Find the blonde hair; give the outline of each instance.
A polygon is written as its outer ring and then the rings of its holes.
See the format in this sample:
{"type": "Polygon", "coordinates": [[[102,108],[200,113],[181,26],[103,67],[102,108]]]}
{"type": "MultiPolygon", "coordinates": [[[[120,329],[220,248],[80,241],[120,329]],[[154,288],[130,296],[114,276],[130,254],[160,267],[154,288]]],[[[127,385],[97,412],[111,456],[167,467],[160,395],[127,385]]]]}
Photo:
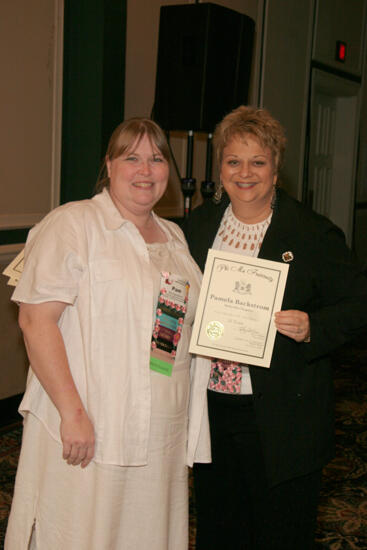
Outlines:
{"type": "Polygon", "coordinates": [[[213,138],[213,144],[216,152],[217,160],[220,166],[222,160],[223,150],[233,138],[245,139],[246,135],[250,134],[256,138],[264,149],[269,148],[272,154],[276,171],[278,172],[283,162],[286,140],[284,129],[278,121],[272,117],[270,113],[265,109],[254,108],[247,106],[240,106],[225,116],[222,120],[216,127],[213,138]]]}
{"type": "Polygon", "coordinates": [[[127,120],[118,125],[111,135],[108,145],[106,155],[99,174],[95,188],[95,193],[100,193],[104,188],[109,186],[109,178],[107,172],[106,160],[113,160],[126,152],[131,150],[134,145],[139,143],[144,136],[147,136],[152,145],[157,148],[168,163],[170,156],[169,147],[163,130],[151,119],[135,117],[127,120]]]}

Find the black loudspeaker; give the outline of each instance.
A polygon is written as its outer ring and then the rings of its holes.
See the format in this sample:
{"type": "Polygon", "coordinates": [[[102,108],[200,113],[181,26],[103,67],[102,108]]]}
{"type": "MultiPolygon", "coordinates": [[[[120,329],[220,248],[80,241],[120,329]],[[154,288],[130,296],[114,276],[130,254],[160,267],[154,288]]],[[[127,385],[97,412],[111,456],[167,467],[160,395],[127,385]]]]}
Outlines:
{"type": "Polygon", "coordinates": [[[254,21],[249,17],[227,8],[211,3],[162,6],[160,12],[160,19],[155,101],[152,117],[166,130],[189,130],[211,132],[224,115],[239,105],[247,103],[254,34],[254,21]]]}

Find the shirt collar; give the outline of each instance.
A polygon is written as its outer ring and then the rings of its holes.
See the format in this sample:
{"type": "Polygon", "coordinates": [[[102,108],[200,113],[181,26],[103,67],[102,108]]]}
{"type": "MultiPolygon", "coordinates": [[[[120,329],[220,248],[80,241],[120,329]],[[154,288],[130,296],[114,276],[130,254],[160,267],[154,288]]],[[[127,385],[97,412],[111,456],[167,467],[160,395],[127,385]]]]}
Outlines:
{"type": "MultiPolygon", "coordinates": [[[[115,205],[113,201],[107,188],[104,188],[102,192],[94,196],[93,199],[99,206],[103,219],[106,229],[113,231],[118,229],[130,221],[123,217],[115,205]]],[[[152,215],[170,240],[170,235],[165,226],[161,222],[158,216],[152,210],[152,215]]]]}
{"type": "Polygon", "coordinates": [[[102,192],[94,196],[93,199],[99,206],[106,229],[114,231],[118,229],[128,221],[128,220],[123,217],[113,202],[107,188],[104,188],[102,192]]]}

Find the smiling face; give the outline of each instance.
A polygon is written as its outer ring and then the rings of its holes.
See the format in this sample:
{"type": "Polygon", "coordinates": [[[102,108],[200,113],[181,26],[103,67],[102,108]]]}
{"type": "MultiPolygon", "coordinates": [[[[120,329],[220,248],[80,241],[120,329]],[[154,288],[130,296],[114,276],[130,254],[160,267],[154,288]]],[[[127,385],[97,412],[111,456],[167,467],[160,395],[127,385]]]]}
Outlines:
{"type": "Polygon", "coordinates": [[[254,136],[247,134],[241,139],[237,137],[233,138],[223,150],[220,173],[222,183],[231,200],[233,211],[237,218],[248,223],[255,223],[264,219],[270,214],[271,202],[277,177],[276,168],[270,148],[263,148],[254,136]]]}
{"type": "Polygon", "coordinates": [[[168,163],[161,152],[149,139],[146,133],[140,140],[135,142],[131,148],[113,160],[106,159],[107,172],[110,179],[109,191],[112,199],[122,215],[128,219],[149,213],[153,207],[163,195],[167,186],[169,171],[168,163]]]}

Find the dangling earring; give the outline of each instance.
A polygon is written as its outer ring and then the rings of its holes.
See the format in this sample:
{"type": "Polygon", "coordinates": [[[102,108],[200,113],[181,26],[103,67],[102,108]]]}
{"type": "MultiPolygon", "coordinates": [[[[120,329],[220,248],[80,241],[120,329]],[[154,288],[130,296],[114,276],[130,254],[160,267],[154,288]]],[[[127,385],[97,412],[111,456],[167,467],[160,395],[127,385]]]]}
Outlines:
{"type": "Polygon", "coordinates": [[[274,210],[277,202],[277,191],[278,185],[276,182],[273,186],[273,192],[270,205],[271,209],[274,210]]]}
{"type": "Polygon", "coordinates": [[[223,185],[221,180],[220,180],[216,187],[215,194],[214,192],[213,200],[215,204],[219,204],[221,201],[222,196],[223,192],[223,185]]]}

